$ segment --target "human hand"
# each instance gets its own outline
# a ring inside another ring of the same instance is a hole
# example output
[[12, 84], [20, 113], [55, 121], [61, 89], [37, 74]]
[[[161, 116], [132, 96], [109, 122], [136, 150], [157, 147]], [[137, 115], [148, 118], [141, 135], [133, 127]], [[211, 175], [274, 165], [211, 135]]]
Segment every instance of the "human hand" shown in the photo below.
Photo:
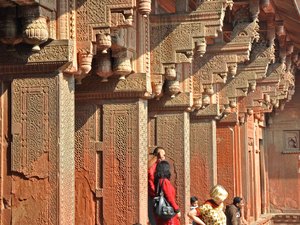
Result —
[[178, 212], [177, 215], [179, 219], [181, 216], [181, 212]]

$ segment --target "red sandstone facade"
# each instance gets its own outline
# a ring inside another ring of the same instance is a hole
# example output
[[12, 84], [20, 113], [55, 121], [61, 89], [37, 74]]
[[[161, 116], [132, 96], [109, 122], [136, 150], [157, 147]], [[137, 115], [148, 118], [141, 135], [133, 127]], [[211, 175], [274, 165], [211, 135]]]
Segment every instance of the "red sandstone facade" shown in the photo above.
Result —
[[249, 224], [300, 224], [300, 92], [299, 88], [300, 46], [300, 26], [299, 1], [293, 0], [253, 0], [249, 1], [213, 0], [50, 0], [0, 0], [0, 142], [1, 146], [0, 167], [1, 205], [0, 224], [69, 225], [120, 225], [147, 224], [147, 167], [148, 153], [156, 146], [162, 146], [166, 149], [168, 161], [172, 164], [172, 181], [177, 191], [177, 200], [182, 212], [181, 224], [188, 224], [189, 197], [196, 194], [202, 202], [208, 197], [208, 191], [215, 184], [222, 184], [229, 192], [228, 204], [233, 196], [240, 195], [246, 200], [244, 215]]

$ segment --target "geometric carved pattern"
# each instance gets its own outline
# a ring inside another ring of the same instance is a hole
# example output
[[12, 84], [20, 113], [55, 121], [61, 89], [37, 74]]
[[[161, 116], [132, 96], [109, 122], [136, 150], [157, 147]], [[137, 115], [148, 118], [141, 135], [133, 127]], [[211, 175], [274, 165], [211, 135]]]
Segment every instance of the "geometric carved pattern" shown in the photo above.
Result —
[[[14, 79], [12, 83], [12, 131], [13, 135], [12, 150], [12, 159], [11, 166], [14, 173], [13, 180], [13, 196], [12, 204], [17, 207], [12, 208], [12, 224], [57, 224], [58, 187], [57, 176], [57, 151], [58, 153], [57, 144], [57, 82], [55, 77], [43, 78]], [[23, 215], [25, 209], [28, 215]]]
[[133, 103], [121, 104], [107, 104], [103, 106], [104, 119], [104, 146], [103, 150], [104, 164], [104, 177], [103, 186], [106, 188], [103, 190], [104, 200], [104, 217], [107, 224], [115, 224], [126, 225], [138, 222], [139, 208], [139, 191], [138, 187], [139, 181], [139, 174], [137, 171], [139, 167], [139, 159], [138, 138], [138, 124], [136, 118], [138, 118], [138, 104]]
[[[175, 185], [176, 189], [176, 201], [182, 211], [186, 211], [186, 200], [189, 190], [186, 191], [185, 188], [188, 181], [185, 179], [190, 179], [186, 175], [185, 161], [184, 158], [187, 153], [184, 152], [185, 146], [184, 147], [185, 141], [185, 128], [184, 126], [186, 118], [184, 113], [172, 113], [168, 114], [157, 114], [157, 145], [163, 147], [166, 151], [166, 155], [167, 159], [171, 165], [171, 182]], [[181, 217], [181, 221], [185, 220]]]
[[75, 208], [76, 220], [75, 224], [103, 224], [102, 201], [102, 190], [103, 186], [102, 169], [102, 155], [101, 142], [102, 138], [101, 107], [92, 103], [88, 104], [78, 102], [76, 105], [75, 136], [75, 203]]
[[191, 160], [190, 164], [191, 166], [191, 194], [199, 197], [200, 202], [204, 202], [208, 197], [208, 192], [213, 184], [214, 171], [213, 158], [213, 125], [211, 121], [202, 121], [196, 119], [192, 119], [190, 124], [191, 130], [190, 142], [191, 144], [190, 148]]

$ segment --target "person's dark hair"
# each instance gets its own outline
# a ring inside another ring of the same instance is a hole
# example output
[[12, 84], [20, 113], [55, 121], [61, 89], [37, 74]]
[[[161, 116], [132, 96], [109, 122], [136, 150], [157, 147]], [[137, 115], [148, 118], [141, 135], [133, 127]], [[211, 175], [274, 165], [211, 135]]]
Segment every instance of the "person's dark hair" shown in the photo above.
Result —
[[161, 148], [163, 150], [165, 149], [159, 146], [155, 148], [154, 148], [153, 152], [151, 154], [155, 156], [159, 155], [158, 154], [158, 152]]
[[239, 204], [243, 199], [243, 198], [236, 196], [238, 197], [234, 197], [233, 202], [234, 205]]
[[167, 161], [163, 160], [161, 161], [160, 161], [157, 165], [155, 173], [155, 177], [154, 182], [156, 186], [157, 186], [159, 179], [164, 178], [170, 179], [171, 175], [170, 169], [170, 165]]
[[192, 196], [190, 199], [190, 204], [192, 204], [196, 202], [197, 200], [198, 202], [198, 198], [196, 196]]

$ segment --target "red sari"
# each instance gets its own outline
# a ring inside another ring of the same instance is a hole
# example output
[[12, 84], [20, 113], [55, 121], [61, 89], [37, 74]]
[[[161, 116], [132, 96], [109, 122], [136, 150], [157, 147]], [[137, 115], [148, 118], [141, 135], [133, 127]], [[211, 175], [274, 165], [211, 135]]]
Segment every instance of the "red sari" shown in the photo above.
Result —
[[[180, 210], [179, 209], [179, 207], [176, 203], [175, 200], [176, 196], [176, 192], [175, 189], [171, 183], [168, 179], [160, 179], [159, 182], [161, 187], [163, 181], [163, 187], [162, 189], [164, 193], [164, 196], [166, 199], [174, 209], [176, 211]], [[166, 220], [160, 218], [155, 215], [156, 225], [180, 225], [180, 222], [177, 214], [172, 219]]]

